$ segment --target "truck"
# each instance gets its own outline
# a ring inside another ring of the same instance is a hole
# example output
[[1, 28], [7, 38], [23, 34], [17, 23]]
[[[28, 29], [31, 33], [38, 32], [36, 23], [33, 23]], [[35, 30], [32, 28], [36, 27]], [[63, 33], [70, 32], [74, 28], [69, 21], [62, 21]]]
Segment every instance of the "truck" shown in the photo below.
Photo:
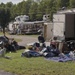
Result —
[[72, 13], [57, 13], [53, 15], [53, 36], [57, 36], [59, 40], [64, 40], [68, 41], [71, 40], [75, 40], [75, 13], [71, 12]]

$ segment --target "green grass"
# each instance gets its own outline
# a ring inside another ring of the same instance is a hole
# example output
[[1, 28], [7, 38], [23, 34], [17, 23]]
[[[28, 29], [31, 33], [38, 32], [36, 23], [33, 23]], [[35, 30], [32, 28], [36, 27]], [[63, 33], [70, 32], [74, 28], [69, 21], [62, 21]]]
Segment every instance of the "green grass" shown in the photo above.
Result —
[[[75, 75], [75, 61], [62, 63], [58, 62], [56, 62], [45, 60], [45, 58], [43, 57], [37, 57], [33, 58], [35, 57], [31, 58], [21, 57], [21, 52], [22, 54], [23, 50], [21, 50], [16, 53], [10, 53], [6, 54], [6, 56], [10, 56], [12, 58], [10, 59], [0, 58], [0, 69], [5, 71], [15, 73], [19, 75]], [[28, 36], [32, 36], [37, 37], [37, 35], [25, 35]], [[15, 39], [17, 42], [22, 40], [19, 39]], [[2, 34], [1, 32], [0, 34]]]
[[17, 42], [21, 42], [23, 40], [21, 39], [15, 39], [17, 38], [13, 39]]
[[[3, 35], [3, 32], [0, 31], [0, 35]], [[5, 34], [8, 35], [8, 33]]]
[[5, 55], [12, 57], [11, 58], [11, 59], [0, 58], [0, 69], [3, 70], [10, 72], [15, 73], [19, 75], [75, 75], [75, 62], [74, 61], [70, 62], [60, 63], [62, 62], [54, 62], [46, 60], [45, 59], [44, 57], [37, 57], [33, 58], [35, 57], [31, 58], [21, 57], [21, 52], [22, 54], [23, 50], [21, 50], [16, 53], [9, 53]]

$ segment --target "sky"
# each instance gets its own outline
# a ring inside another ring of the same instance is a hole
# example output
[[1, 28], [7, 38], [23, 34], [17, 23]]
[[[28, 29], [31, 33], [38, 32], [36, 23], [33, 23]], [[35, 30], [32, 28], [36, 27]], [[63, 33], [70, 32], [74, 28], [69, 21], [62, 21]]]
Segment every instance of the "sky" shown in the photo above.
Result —
[[0, 0], [0, 3], [5, 3], [6, 4], [8, 2], [13, 2], [11, 3], [16, 4], [24, 0]]

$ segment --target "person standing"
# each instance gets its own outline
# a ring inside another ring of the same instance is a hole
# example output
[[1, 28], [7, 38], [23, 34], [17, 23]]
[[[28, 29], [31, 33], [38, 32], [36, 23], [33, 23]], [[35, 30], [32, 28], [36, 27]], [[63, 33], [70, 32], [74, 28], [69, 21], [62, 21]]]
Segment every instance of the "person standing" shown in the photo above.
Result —
[[45, 42], [45, 40], [42, 33], [40, 33], [42, 34], [38, 36], [38, 40], [40, 44], [40, 47], [43, 47], [41, 48], [46, 47]]
[[38, 36], [38, 39], [39, 43], [44, 43], [45, 41], [44, 36], [43, 38], [43, 34], [42, 34]]

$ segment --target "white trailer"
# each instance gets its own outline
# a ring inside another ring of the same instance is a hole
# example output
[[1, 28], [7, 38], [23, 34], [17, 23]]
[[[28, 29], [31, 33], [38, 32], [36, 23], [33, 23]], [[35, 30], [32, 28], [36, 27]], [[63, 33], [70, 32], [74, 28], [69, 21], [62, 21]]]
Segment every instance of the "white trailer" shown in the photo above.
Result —
[[60, 39], [73, 40], [75, 39], [75, 14], [73, 13], [67, 13], [63, 14], [62, 12], [62, 14], [58, 13], [59, 14], [54, 14], [53, 17], [53, 36], [58, 36], [59, 38]]

